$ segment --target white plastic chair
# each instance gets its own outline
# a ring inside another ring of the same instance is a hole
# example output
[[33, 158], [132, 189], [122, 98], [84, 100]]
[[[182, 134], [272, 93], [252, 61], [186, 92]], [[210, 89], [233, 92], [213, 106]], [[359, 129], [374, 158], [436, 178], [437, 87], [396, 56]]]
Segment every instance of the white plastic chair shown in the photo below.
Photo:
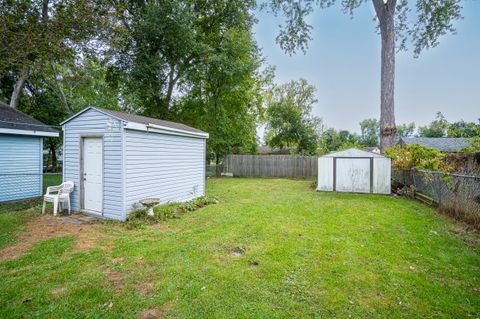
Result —
[[53, 186], [47, 187], [46, 193], [43, 198], [44, 199], [42, 209], [42, 214], [46, 213], [45, 212], [46, 202], [53, 202], [53, 212], [54, 216], [57, 216], [58, 208], [59, 204], [67, 203], [68, 207], [68, 213], [70, 214], [71, 209], [70, 202], [70, 194], [74, 188], [74, 182], [68, 181], [57, 186]]

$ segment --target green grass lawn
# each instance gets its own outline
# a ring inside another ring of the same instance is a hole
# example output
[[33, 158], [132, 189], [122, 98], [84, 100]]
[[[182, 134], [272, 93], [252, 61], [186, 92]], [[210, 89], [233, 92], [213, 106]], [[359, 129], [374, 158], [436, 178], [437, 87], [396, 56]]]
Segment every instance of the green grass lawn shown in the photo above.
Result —
[[45, 193], [48, 186], [56, 185], [60, 185], [62, 182], [62, 174], [60, 173], [51, 173], [47, 174], [43, 174], [43, 193]]
[[[52, 238], [37, 244], [25, 255], [17, 259], [0, 262], [0, 318], [34, 317], [63, 318], [135, 318], [147, 313], [160, 318], [373, 318], [478, 318], [480, 314], [480, 252], [478, 235], [458, 233], [458, 224], [439, 216], [431, 209], [416, 202], [402, 198], [372, 195], [319, 193], [312, 190], [310, 181], [271, 179], [210, 179], [207, 184], [207, 193], [219, 197], [220, 202], [159, 225], [129, 231], [117, 223], [103, 223], [97, 231], [102, 235], [97, 247], [86, 250], [75, 249], [76, 236]], [[0, 233], [11, 228], [20, 229], [23, 222], [20, 211], [0, 216]], [[2, 246], [11, 245], [20, 232], [12, 232], [12, 238], [0, 237]]]
[[[16, 242], [18, 233], [24, 229], [23, 225], [32, 218], [34, 217], [35, 213], [31, 208], [40, 206], [42, 198], [36, 198], [23, 201], [0, 203], [0, 249], [8, 245]], [[45, 193], [47, 186], [58, 185], [62, 183], [62, 174], [43, 174], [43, 193]]]

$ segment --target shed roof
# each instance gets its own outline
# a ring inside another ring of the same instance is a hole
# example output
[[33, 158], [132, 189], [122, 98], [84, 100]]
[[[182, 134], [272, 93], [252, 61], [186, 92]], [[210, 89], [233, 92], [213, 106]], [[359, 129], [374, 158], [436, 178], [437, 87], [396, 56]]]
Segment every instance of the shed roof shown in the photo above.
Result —
[[52, 136], [57, 137], [58, 133], [55, 129], [12, 107], [0, 101], [0, 133], [14, 134], [27, 135], [48, 136]]
[[92, 107], [88, 107], [66, 120], [61, 123], [62, 125], [90, 109], [93, 109], [128, 123], [135, 123], [150, 126], [154, 125], [165, 129], [169, 129], [177, 131], [187, 132], [188, 133], [208, 135], [208, 133], [181, 123], [179, 123], [153, 118], [122, 112], [102, 108]]
[[437, 149], [443, 152], [457, 152], [466, 147], [470, 145], [470, 138], [447, 138], [441, 137], [443, 138], [421, 137], [402, 137], [399, 142], [403, 142], [408, 145], [417, 144], [427, 147]]
[[377, 157], [384, 158], [385, 156], [375, 153], [358, 149], [356, 148], [351, 148], [344, 150], [340, 151], [332, 152], [321, 157], [372, 157]]

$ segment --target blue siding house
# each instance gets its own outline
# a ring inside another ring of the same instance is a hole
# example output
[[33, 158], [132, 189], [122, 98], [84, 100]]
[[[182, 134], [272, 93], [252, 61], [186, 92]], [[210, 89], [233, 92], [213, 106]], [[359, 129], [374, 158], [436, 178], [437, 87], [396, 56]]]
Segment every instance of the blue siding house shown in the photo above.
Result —
[[205, 165], [207, 133], [182, 124], [94, 107], [89, 107], [63, 122], [64, 143], [63, 150], [63, 181], [73, 181], [75, 185], [71, 198], [72, 210], [112, 219], [125, 220], [135, 204], [146, 198], [159, 198], [162, 203], [177, 201], [187, 201], [205, 194]]
[[19, 111], [8, 106], [7, 104], [0, 102], [0, 202], [10, 201], [38, 197], [42, 195], [42, 181], [43, 165], [42, 161], [43, 147], [43, 137], [59, 137], [58, 132], [46, 125]]

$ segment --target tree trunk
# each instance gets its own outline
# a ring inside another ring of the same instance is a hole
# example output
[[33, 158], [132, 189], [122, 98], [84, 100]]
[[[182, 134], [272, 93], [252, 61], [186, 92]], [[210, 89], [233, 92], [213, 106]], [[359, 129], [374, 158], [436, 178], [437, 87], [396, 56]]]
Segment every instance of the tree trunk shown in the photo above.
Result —
[[385, 149], [393, 146], [396, 131], [394, 109], [394, 91], [395, 69], [395, 12], [396, 0], [389, 0], [385, 3], [384, 0], [373, 0], [374, 7], [380, 24], [381, 42], [381, 101], [380, 124], [380, 148], [383, 154]]
[[178, 73], [175, 77], [175, 67], [172, 65], [170, 65], [170, 73], [169, 71], [167, 90], [165, 100], [165, 108], [166, 106], [165, 115], [165, 119], [168, 114], [168, 110], [170, 109], [173, 92], [174, 89], [176, 84], [179, 79], [180, 75], [180, 71], [178, 71]]
[[221, 175], [220, 159], [219, 158], [217, 154], [215, 156], [215, 161], [216, 165], [215, 170], [215, 175], [218, 177], [222, 176]]
[[56, 150], [56, 146], [54, 141], [50, 141], [49, 145], [49, 149], [51, 154], [51, 163], [53, 172], [56, 172], [57, 168], [58, 160], [57, 162]]
[[10, 103], [10, 107], [17, 109], [19, 101], [21, 93], [24, 87], [26, 80], [28, 77], [28, 71], [29, 71], [27, 66], [24, 66], [19, 77], [15, 83], [13, 91], [11, 96]]
[[68, 113], [69, 114], [73, 114], [73, 112], [68, 103], [67, 99], [63, 90], [60, 83], [59, 82], [57, 76], [57, 71], [55, 66], [53, 62], [51, 64], [52, 72], [53, 70], [54, 81], [57, 89], [59, 93], [59, 96], [64, 106], [64, 107]]

